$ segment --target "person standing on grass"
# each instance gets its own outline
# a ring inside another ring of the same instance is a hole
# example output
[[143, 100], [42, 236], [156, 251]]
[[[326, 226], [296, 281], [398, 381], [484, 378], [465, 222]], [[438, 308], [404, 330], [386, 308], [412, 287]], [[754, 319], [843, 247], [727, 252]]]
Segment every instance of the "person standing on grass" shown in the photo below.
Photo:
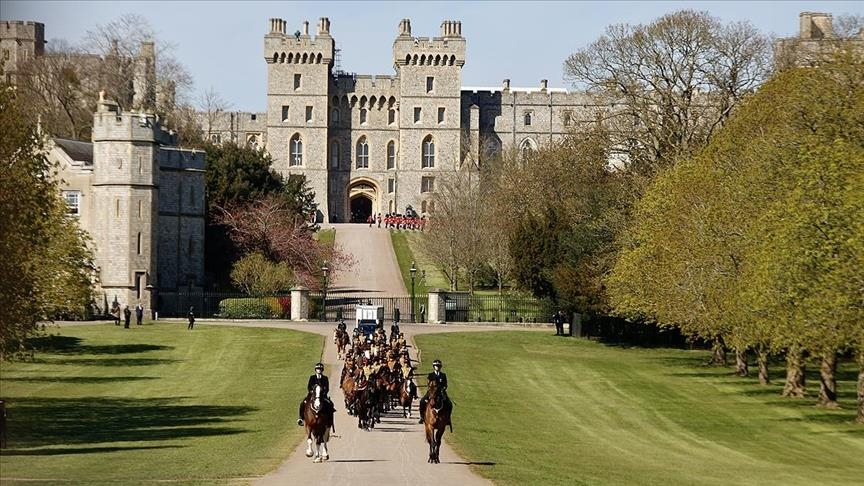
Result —
[[188, 324], [187, 329], [190, 330], [194, 328], [195, 319], [194, 310], [194, 306], [190, 306], [190, 307], [189, 311], [187, 315], [188, 319]]
[[553, 320], [556, 330], [556, 336], [563, 335], [563, 326], [561, 318], [562, 316], [562, 312], [560, 311], [553, 314]]
[[130, 327], [131, 315], [131, 311], [128, 306], [129, 305], [125, 305], [123, 310], [124, 320], [124, 328], [128, 329]]
[[140, 326], [142, 325], [143, 315], [143, 311], [144, 309], [140, 302], [139, 304], [138, 302], [135, 309], [136, 323], [139, 327]]

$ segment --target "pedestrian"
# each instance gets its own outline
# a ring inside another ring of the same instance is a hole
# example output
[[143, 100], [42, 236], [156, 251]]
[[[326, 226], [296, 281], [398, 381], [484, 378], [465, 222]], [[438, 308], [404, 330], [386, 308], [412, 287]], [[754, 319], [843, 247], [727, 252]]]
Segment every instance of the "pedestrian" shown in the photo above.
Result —
[[132, 313], [128, 306], [129, 305], [125, 305], [123, 310], [124, 320], [124, 328], [128, 329], [130, 327], [131, 315]]
[[400, 321], [400, 310], [397, 306], [394, 310], [393, 318], [394, 324], [398, 326], [398, 324]]
[[426, 322], [426, 309], [424, 304], [420, 304], [419, 310], [420, 316], [420, 322], [422, 323]]
[[114, 320], [115, 326], [119, 326], [120, 322], [121, 308], [119, 302], [115, 299], [113, 303], [112, 302], [112, 307], [110, 313]]
[[194, 306], [190, 306], [190, 307], [189, 311], [187, 315], [188, 319], [188, 325], [187, 329], [190, 330], [194, 328], [195, 319], [194, 310]]
[[378, 213], [377, 218], [377, 226], [380, 230], [381, 227], [381, 224], [382, 218], [380, 213]]
[[143, 315], [143, 311], [144, 309], [140, 302], [136, 305], [135, 311], [136, 321], [136, 325], [140, 326], [142, 325]]
[[553, 320], [556, 330], [556, 336], [561, 335], [563, 335], [563, 325], [561, 319], [563, 312], [564, 311], [560, 311], [553, 314]]

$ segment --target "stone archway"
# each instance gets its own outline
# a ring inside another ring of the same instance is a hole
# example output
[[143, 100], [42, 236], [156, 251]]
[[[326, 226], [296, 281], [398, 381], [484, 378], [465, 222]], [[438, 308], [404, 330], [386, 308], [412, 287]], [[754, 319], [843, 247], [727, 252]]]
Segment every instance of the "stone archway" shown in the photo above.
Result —
[[376, 209], [378, 205], [379, 191], [376, 182], [366, 179], [353, 180], [348, 189], [349, 208], [348, 221], [355, 223], [365, 223], [370, 215], [376, 214]]

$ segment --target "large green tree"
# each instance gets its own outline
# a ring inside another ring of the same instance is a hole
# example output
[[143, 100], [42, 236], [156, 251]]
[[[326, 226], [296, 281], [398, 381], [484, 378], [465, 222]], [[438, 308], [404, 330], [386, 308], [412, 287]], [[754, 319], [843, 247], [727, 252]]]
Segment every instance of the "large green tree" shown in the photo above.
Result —
[[3, 277], [0, 281], [0, 358], [8, 359], [26, 349], [27, 338], [39, 332], [38, 321], [59, 317], [85, 316], [92, 301], [92, 286], [95, 273], [87, 239], [68, 212], [65, 202], [61, 197], [55, 167], [47, 160], [44, 140], [34, 124], [28, 120], [29, 107], [21, 102], [15, 89], [4, 84], [0, 89], [0, 178], [0, 273]]

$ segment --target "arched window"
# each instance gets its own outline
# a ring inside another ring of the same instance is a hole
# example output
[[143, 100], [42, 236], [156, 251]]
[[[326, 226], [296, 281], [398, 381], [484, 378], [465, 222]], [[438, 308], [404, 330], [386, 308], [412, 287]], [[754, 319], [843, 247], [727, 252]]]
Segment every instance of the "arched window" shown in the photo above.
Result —
[[422, 159], [421, 168], [434, 168], [435, 164], [435, 146], [434, 141], [431, 135], [429, 135], [423, 140], [422, 145]]
[[335, 169], [339, 167], [340, 163], [340, 147], [338, 142], [333, 141], [330, 146], [330, 167]]
[[331, 111], [331, 123], [339, 123], [340, 119], [340, 113], [338, 109], [334, 107]]
[[367, 120], [367, 109], [365, 108], [361, 108], [359, 115], [360, 119], [360, 124], [365, 124]]
[[520, 151], [521, 160], [524, 162], [528, 160], [536, 149], [536, 146], [532, 139], [526, 138], [520, 145], [519, 151]]
[[527, 126], [531, 126], [532, 122], [532, 116], [530, 112], [526, 112], [524, 115], [524, 125]]
[[299, 134], [295, 134], [291, 139], [289, 145], [289, 166], [303, 166], [303, 144]]
[[395, 145], [395, 141], [390, 141], [387, 146], [387, 169], [395, 169], [396, 152]]
[[356, 168], [368, 168], [369, 154], [369, 149], [367, 141], [365, 137], [361, 137], [357, 142], [356, 159]]

